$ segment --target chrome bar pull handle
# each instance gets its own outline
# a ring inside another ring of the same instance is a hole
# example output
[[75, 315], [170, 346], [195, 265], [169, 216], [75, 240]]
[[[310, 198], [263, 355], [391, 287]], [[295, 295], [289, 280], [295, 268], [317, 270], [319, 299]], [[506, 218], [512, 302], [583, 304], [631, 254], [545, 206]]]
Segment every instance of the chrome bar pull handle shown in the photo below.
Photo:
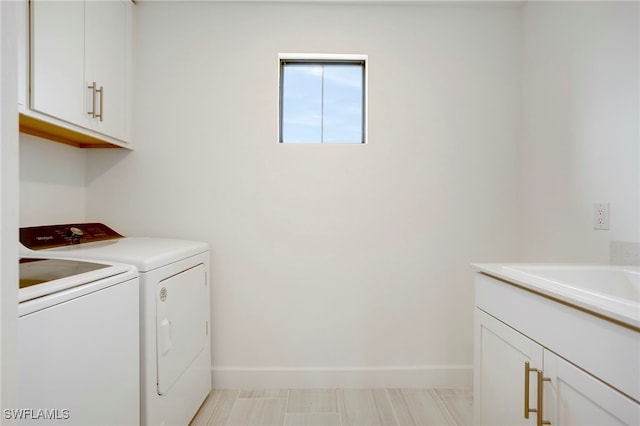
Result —
[[87, 88], [92, 90], [92, 110], [88, 112], [88, 116], [89, 114], [92, 118], [96, 118], [96, 82], [94, 81], [92, 85], [88, 86], [87, 87]]
[[537, 377], [538, 381], [537, 386], [537, 426], [551, 425], [551, 422], [547, 420], [544, 420], [543, 397], [543, 385], [545, 381], [551, 381], [551, 378], [545, 378], [542, 371], [537, 371]]
[[530, 373], [534, 372], [538, 372], [538, 370], [530, 367], [530, 363], [525, 361], [524, 392], [524, 418], [529, 420], [529, 414], [533, 412], [537, 412], [537, 409], [531, 409], [529, 400], [530, 398], [530, 393], [529, 389], [530, 383]]
[[[104, 96], [104, 90], [103, 86], [100, 86], [100, 88], [95, 90], [95, 92], [100, 94], [100, 103], [99, 101], [100, 110], [99, 114], [96, 114], [93, 116], [99, 118], [101, 122], [103, 121], [103, 117], [104, 115], [103, 110], [104, 104], [103, 100]], [[94, 102], [94, 111], [95, 109], [95, 100]]]

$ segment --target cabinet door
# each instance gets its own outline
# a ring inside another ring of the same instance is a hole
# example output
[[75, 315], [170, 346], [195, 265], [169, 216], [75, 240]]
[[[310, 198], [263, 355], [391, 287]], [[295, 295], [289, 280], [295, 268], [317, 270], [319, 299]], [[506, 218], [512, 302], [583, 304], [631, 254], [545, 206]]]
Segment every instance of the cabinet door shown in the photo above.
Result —
[[636, 402], [558, 356], [552, 352], [544, 350], [544, 376], [552, 379], [544, 385], [544, 413], [545, 420], [550, 420], [552, 425], [570, 426], [575, 425], [585, 426], [592, 425], [606, 426], [621, 425], [640, 425], [640, 405]]
[[[115, 1], [87, 1], [85, 8], [85, 58], [86, 68], [85, 79], [87, 86], [96, 83], [101, 92], [96, 95], [95, 104], [96, 112], [102, 117], [95, 120], [93, 124], [93, 130], [123, 140], [128, 140], [126, 116], [127, 112], [126, 100], [127, 70], [128, 39], [129, 35], [128, 20], [129, 2], [117, 0]], [[95, 105], [90, 92], [86, 98], [87, 106], [87, 111], [92, 111]]]
[[54, 1], [36, 0], [31, 2], [31, 108], [42, 113], [77, 125], [86, 126], [88, 122], [85, 116], [84, 99], [86, 90], [84, 82], [84, 2], [78, 1]]
[[[531, 368], [541, 369], [543, 360], [543, 348], [535, 342], [479, 309], [476, 309], [475, 322], [474, 371], [474, 425], [535, 425], [536, 419], [535, 413], [530, 413], [529, 418], [525, 418], [525, 362], [529, 362]], [[536, 375], [531, 372], [529, 383], [529, 403], [531, 408], [535, 408], [537, 403], [536, 394]]]

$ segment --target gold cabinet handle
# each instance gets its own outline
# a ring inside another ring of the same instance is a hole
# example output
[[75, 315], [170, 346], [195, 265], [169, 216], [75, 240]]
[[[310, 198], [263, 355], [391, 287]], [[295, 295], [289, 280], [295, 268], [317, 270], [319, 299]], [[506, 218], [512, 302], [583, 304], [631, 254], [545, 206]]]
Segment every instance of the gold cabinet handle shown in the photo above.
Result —
[[[103, 119], [103, 115], [104, 117], [103, 108], [104, 104], [103, 102], [104, 94], [104, 90], [103, 86], [100, 86], [100, 89], [95, 89], [95, 92], [100, 94], [100, 100], [99, 107], [100, 105], [100, 110], [99, 114], [94, 114], [94, 118], [99, 118], [102, 123]], [[94, 111], [95, 109], [95, 100], [94, 102]]]
[[530, 373], [534, 372], [538, 372], [538, 370], [530, 367], [530, 363], [525, 361], [524, 394], [524, 418], [529, 420], [529, 414], [533, 412], [537, 412], [537, 409], [530, 409], [530, 405], [529, 401], [530, 397], [529, 387], [530, 383]]
[[547, 420], [544, 420], [543, 399], [543, 383], [546, 381], [551, 381], [551, 379], [544, 377], [542, 371], [537, 371], [537, 377], [538, 381], [537, 386], [537, 426], [551, 425], [551, 422]]
[[93, 118], [96, 118], [96, 82], [94, 81], [92, 85], [88, 86], [87, 87], [87, 88], [92, 90], [92, 110], [87, 113]]

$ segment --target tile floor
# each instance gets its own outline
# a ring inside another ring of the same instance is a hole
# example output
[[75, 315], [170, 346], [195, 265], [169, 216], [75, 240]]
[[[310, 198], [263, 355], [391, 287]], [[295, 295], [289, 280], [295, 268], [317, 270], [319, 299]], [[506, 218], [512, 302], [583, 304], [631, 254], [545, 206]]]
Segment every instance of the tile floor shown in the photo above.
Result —
[[472, 424], [472, 389], [291, 389], [289, 390], [213, 390], [191, 423], [192, 426], [375, 426], [421, 426], [444, 425], [467, 426]]

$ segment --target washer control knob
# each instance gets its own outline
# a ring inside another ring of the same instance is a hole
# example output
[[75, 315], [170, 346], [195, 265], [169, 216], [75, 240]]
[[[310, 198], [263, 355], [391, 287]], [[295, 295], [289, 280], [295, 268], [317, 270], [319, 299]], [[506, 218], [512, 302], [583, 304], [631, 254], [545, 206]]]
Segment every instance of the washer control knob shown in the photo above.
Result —
[[78, 239], [78, 240], [84, 236], [84, 232], [80, 229], [76, 227], [70, 227], [69, 230], [69, 236], [73, 239]]

